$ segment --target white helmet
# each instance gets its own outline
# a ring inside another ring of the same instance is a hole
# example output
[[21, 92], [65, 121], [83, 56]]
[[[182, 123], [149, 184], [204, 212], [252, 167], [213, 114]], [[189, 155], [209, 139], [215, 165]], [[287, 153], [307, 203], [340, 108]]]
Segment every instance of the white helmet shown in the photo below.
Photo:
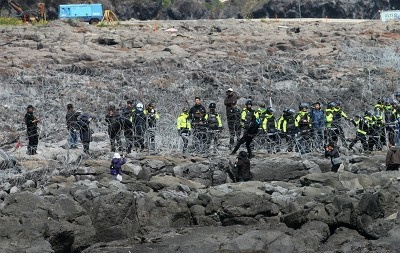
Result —
[[138, 104], [137, 102], [136, 109], [137, 109], [142, 111], [144, 108], [143, 104], [140, 102]]
[[119, 153], [114, 153], [113, 159], [114, 158], [120, 159], [121, 157]]

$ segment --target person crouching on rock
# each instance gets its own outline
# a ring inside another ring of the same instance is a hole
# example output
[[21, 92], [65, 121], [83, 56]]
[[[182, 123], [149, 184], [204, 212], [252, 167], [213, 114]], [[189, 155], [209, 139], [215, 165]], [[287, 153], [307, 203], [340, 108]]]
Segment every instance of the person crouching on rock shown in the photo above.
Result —
[[386, 157], [386, 170], [398, 170], [400, 166], [400, 147], [397, 147], [393, 144], [395, 143], [390, 143], [389, 146]]
[[339, 151], [338, 149], [333, 142], [330, 142], [329, 144], [325, 146], [325, 158], [330, 158], [332, 164], [331, 171], [336, 172], [337, 172], [341, 164], [341, 161]]
[[120, 157], [122, 156], [118, 153], [115, 153], [111, 162], [110, 169], [110, 174], [113, 175], [122, 175], [122, 165], [126, 163], [126, 159], [124, 156]]
[[248, 181], [252, 179], [252, 175], [250, 171], [250, 159], [248, 158], [248, 154], [244, 151], [240, 151], [236, 159], [236, 161], [233, 165], [230, 161], [229, 163], [231, 168], [226, 171], [233, 182], [243, 182]]

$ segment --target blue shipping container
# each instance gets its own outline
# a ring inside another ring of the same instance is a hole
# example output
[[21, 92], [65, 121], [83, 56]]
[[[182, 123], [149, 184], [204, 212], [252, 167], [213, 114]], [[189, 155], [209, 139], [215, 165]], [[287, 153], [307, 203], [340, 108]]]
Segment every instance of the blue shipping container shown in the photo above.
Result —
[[68, 5], [60, 5], [59, 8], [59, 18], [75, 18], [80, 19], [86, 22], [93, 23], [98, 23], [101, 19], [102, 21], [103, 15], [102, 4], [70, 4]]

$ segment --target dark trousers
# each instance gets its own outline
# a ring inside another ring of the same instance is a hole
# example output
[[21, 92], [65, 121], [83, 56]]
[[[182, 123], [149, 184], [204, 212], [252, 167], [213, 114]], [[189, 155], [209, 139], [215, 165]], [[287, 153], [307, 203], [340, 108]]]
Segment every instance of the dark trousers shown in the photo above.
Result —
[[386, 169], [387, 171], [392, 170], [399, 170], [400, 164], [390, 164], [388, 165], [387, 165]]
[[239, 140], [236, 145], [232, 153], [236, 153], [237, 151], [243, 143], [246, 143], [246, 147], [249, 159], [250, 158], [252, 157], [251, 144], [253, 137], [246, 135], [239, 139]]
[[116, 151], [116, 143], [118, 146], [118, 150], [121, 151], [122, 151], [122, 145], [121, 136], [120, 132], [116, 132], [110, 131], [109, 134], [110, 141], [111, 147], [111, 151], [114, 152]]
[[180, 135], [183, 141], [183, 153], [186, 153], [187, 152], [188, 144], [189, 140], [190, 130], [186, 129], [180, 129], [179, 131], [179, 135]]
[[242, 128], [240, 122], [241, 121], [232, 121], [228, 120], [228, 126], [230, 138], [229, 144], [232, 145], [230, 146], [234, 145], [235, 141], [235, 137], [236, 135], [236, 140], [239, 140], [241, 135]]
[[352, 140], [352, 141], [349, 146], [349, 150], [350, 149], [359, 141], [361, 141], [364, 151], [367, 151], [368, 150], [368, 146], [367, 139], [366, 135], [363, 134], [359, 132], [356, 133], [356, 138]]
[[36, 154], [39, 139], [39, 135], [38, 135], [37, 131], [32, 131], [27, 133], [28, 137], [28, 142], [27, 153], [28, 155], [32, 155]]
[[131, 128], [128, 128], [124, 129], [124, 134], [126, 145], [126, 151], [127, 153], [131, 153], [133, 145], [133, 132]]

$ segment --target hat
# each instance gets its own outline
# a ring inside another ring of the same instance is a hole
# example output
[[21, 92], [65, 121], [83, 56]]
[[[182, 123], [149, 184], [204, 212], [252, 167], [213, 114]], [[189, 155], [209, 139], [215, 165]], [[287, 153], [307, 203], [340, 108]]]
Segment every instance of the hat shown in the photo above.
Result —
[[233, 88], [230, 88], [226, 91], [233, 92]]
[[32, 109], [35, 108], [31, 105], [29, 105], [28, 104], [27, 109], [32, 108]]
[[247, 158], [247, 152], [243, 151], [240, 151], [238, 155], [238, 157], [243, 158]]
[[114, 153], [113, 159], [114, 158], [120, 159], [121, 157], [119, 153]]

